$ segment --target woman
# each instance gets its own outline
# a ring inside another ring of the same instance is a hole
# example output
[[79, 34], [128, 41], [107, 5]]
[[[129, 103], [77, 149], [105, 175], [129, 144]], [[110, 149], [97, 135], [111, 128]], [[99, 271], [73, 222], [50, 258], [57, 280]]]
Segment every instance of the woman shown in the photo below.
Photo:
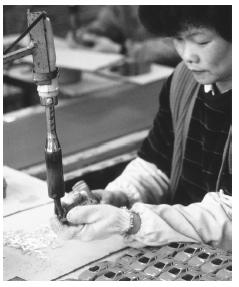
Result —
[[[182, 241], [201, 242], [231, 250], [231, 116], [232, 71], [231, 6], [196, 5], [178, 6], [150, 6], [139, 7], [139, 17], [147, 29], [158, 36], [168, 37], [172, 38], [176, 49], [182, 60], [171, 77], [167, 81], [159, 96], [160, 105], [151, 130], [138, 153], [138, 157], [129, 164], [121, 175], [103, 190], [92, 191], [102, 200], [100, 205], [78, 206], [69, 211], [67, 218], [69, 222], [76, 225], [72, 229], [76, 237], [84, 241], [104, 238], [113, 234], [120, 234], [126, 237], [129, 242], [138, 242], [148, 245], [158, 245], [173, 241]], [[118, 208], [124, 205], [131, 209]]]

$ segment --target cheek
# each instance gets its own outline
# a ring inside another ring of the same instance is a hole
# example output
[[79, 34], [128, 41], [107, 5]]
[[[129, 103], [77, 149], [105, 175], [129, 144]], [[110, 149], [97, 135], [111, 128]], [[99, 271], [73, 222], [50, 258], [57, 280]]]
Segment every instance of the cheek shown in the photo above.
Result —
[[204, 57], [202, 59], [205, 65], [207, 65], [209, 70], [211, 70], [217, 73], [218, 72], [220, 73], [229, 69], [231, 69], [232, 57], [231, 47], [228, 45], [223, 45], [219, 46], [217, 45], [213, 45], [204, 53]]

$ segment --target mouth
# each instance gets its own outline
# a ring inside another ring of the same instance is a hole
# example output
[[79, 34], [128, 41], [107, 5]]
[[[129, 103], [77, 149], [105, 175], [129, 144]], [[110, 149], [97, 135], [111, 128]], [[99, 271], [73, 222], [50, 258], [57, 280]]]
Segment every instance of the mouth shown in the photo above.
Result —
[[205, 70], [200, 70], [192, 69], [190, 70], [194, 73], [202, 73], [207, 71]]
[[191, 70], [194, 75], [201, 75], [207, 71], [204, 70]]

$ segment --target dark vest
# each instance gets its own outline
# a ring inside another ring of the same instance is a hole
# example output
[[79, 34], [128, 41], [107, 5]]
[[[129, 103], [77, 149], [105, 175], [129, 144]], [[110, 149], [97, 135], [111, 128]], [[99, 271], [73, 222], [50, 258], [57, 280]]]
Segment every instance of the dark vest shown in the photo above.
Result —
[[[171, 110], [174, 134], [174, 144], [172, 161], [172, 165], [170, 179], [170, 190], [171, 200], [173, 200], [175, 194], [182, 171], [183, 161], [185, 150], [188, 131], [194, 105], [199, 91], [200, 85], [194, 78], [192, 74], [188, 69], [182, 61], [176, 68], [172, 79], [170, 91], [170, 106]], [[228, 157], [229, 169], [230, 173], [232, 173], [232, 144], [231, 146], [232, 130], [230, 126], [228, 137], [225, 144], [222, 161], [219, 174], [216, 185], [216, 191], [218, 191], [220, 187], [220, 181], [223, 169]]]

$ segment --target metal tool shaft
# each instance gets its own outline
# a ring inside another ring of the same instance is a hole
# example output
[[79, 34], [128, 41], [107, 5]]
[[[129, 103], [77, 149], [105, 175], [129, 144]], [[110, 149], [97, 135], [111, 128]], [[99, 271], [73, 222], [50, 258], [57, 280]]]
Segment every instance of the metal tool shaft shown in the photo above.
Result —
[[64, 180], [63, 176], [62, 157], [62, 153], [58, 138], [56, 133], [55, 116], [54, 105], [52, 104], [46, 107], [46, 116], [47, 134], [45, 150], [45, 158], [46, 162], [47, 174], [48, 194], [50, 198], [54, 199], [55, 203], [56, 211], [58, 212], [57, 215], [61, 217], [63, 216], [63, 210], [60, 203], [60, 198], [64, 196]]

